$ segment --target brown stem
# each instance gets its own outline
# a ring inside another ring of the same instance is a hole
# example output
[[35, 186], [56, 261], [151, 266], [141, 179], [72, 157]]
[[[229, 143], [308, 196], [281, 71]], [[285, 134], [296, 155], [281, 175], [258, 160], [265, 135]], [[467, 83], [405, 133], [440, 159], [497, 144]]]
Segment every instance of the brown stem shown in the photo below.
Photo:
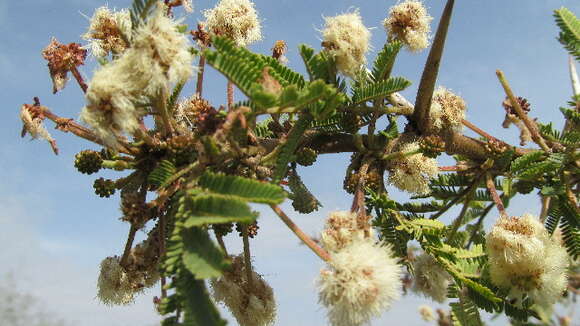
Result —
[[218, 243], [225, 255], [225, 256], [229, 256], [226, 248], [225, 243], [222, 236], [220, 235], [214, 230], [214, 233], [216, 237], [216, 239]]
[[549, 211], [551, 199], [551, 197], [547, 196], [542, 196], [541, 199], [542, 206], [539, 218], [542, 223], [544, 223]]
[[253, 283], [253, 276], [251, 258], [248, 231], [248, 225], [244, 224], [242, 224], [242, 230], [243, 246], [244, 254], [245, 268], [247, 280], [247, 283], [248, 289], [252, 289]]
[[540, 134], [537, 126], [535, 122], [531, 120], [527, 114], [523, 110], [519, 102], [514, 94], [505, 77], [505, 76], [501, 70], [496, 70], [496, 74], [503, 88], [519, 118], [522, 120], [530, 132], [533, 140], [546, 152], [551, 152], [551, 149], [547, 145], [545, 141]]
[[359, 180], [358, 179], [353, 201], [351, 207], [351, 212], [355, 213], [357, 212], [364, 211], [364, 193], [365, 179], [369, 166], [369, 162], [364, 162], [358, 172]]
[[[47, 107], [41, 106], [43, 115], [47, 118], [52, 121], [56, 124], [56, 128], [62, 131], [66, 132], [70, 132], [79, 137], [89, 141], [93, 142], [102, 146], [105, 146], [101, 139], [95, 135], [92, 131], [75, 122], [73, 119], [63, 118], [51, 112]], [[133, 155], [137, 153], [137, 151], [131, 148], [122, 140], [118, 139], [119, 145], [118, 151], [126, 154]]]
[[80, 74], [76, 66], [74, 68], [73, 66], [70, 70], [72, 74], [77, 81], [79, 85], [83, 92], [84, 93], [86, 94], [88, 87], [83, 78]]
[[201, 98], [203, 89], [203, 81], [205, 66], [205, 56], [201, 55], [199, 61], [197, 78], [196, 89], [196, 95], [200, 98]]
[[229, 79], [227, 82], [227, 103], [228, 111], [231, 111], [233, 107], [234, 99], [234, 84]]
[[475, 132], [488, 140], [492, 140], [497, 141], [497, 139], [484, 131], [476, 126], [470, 122], [464, 119], [462, 119], [462, 124], [471, 130]]
[[423, 133], [427, 133], [431, 128], [430, 109], [434, 90], [439, 68], [441, 61], [448, 29], [453, 10], [454, 0], [448, 0], [442, 14], [438, 28], [422, 74], [415, 103], [415, 109], [412, 118], [416, 123], [419, 129]]
[[303, 243], [307, 246], [318, 256], [324, 261], [330, 261], [330, 254], [322, 248], [316, 244], [317, 243], [307, 235], [276, 205], [269, 205], [272, 209], [280, 218], [294, 233]]
[[505, 208], [501, 199], [496, 190], [493, 178], [492, 177], [489, 173], [486, 173], [486, 185], [499, 212], [502, 217], [508, 217], [507, 212], [506, 214]]
[[125, 268], [126, 268], [127, 263], [130, 253], [135, 236], [136, 233], [138, 229], [133, 225], [131, 225], [126, 243], [123, 254], [120, 261], [120, 265]]

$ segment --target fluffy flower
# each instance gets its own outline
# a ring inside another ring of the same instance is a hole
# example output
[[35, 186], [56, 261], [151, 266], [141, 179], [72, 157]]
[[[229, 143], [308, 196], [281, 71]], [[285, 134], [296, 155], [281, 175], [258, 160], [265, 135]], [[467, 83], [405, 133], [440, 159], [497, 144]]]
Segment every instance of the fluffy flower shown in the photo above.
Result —
[[390, 248], [369, 238], [354, 241], [339, 251], [331, 253], [331, 257], [327, 269], [323, 269], [318, 280], [319, 294], [319, 301], [328, 308], [328, 318], [333, 326], [355, 326], [367, 323], [372, 317], [379, 316], [384, 310], [389, 308], [392, 302], [399, 298], [402, 286], [401, 281], [401, 270]]
[[[390, 167], [389, 182], [399, 189], [412, 193], [421, 194], [425, 194], [429, 193], [429, 180], [438, 174], [438, 165], [435, 159], [427, 157], [419, 153], [398, 158], [389, 161]], [[420, 145], [416, 142], [411, 142], [400, 146], [399, 152], [408, 153], [414, 152], [420, 150]]]
[[363, 25], [361, 17], [358, 11], [325, 18], [325, 27], [322, 31], [323, 41], [323, 45], [330, 55], [335, 58], [337, 69], [342, 73], [348, 76], [354, 77], [361, 69], [366, 62], [365, 54], [369, 49], [370, 31]]
[[509, 294], [520, 305], [525, 294], [531, 298], [535, 303], [547, 307], [553, 304], [561, 295], [567, 284], [566, 269], [569, 261], [566, 251], [555, 239], [550, 237], [547, 231], [537, 218], [529, 214], [525, 214], [521, 217], [500, 217], [486, 237], [486, 247], [489, 258], [491, 280], [496, 285], [509, 290]]
[[145, 113], [142, 109], [138, 109], [135, 104], [145, 96], [154, 97], [158, 95], [159, 90], [168, 87], [168, 83], [176, 83], [187, 79], [192, 73], [192, 57], [189, 51], [189, 41], [185, 35], [177, 31], [177, 23], [165, 15], [164, 6], [160, 5], [153, 16], [142, 26], [138, 29], [134, 35], [131, 48], [127, 49], [121, 57], [96, 71], [90, 84], [86, 96], [87, 104], [81, 113], [81, 119], [92, 127], [100, 138], [109, 146], [115, 147], [117, 137], [123, 133], [133, 134], [139, 127], [139, 120]]
[[435, 320], [435, 314], [433, 310], [430, 306], [426, 305], [422, 305], [418, 307], [418, 310], [420, 314], [422, 319], [427, 322]]
[[205, 25], [210, 32], [217, 35], [222, 35], [231, 39], [240, 46], [246, 46], [262, 39], [261, 30], [261, 25], [256, 11], [252, 2], [248, 0], [220, 0], [218, 4], [212, 9], [206, 10], [203, 13], [206, 19]]
[[211, 281], [213, 296], [216, 301], [224, 304], [231, 312], [238, 322], [240, 326], [260, 326], [273, 325], [276, 317], [276, 304], [274, 298], [272, 289], [260, 275], [253, 271], [252, 287], [248, 286], [243, 256], [234, 256], [231, 270], [226, 272], [219, 278]]
[[107, 257], [101, 262], [100, 267], [101, 268], [97, 284], [98, 290], [97, 296], [104, 304], [111, 305], [126, 305], [132, 303], [134, 300], [134, 290], [127, 274], [120, 264], [120, 259], [116, 256], [114, 257]]
[[462, 121], [465, 117], [466, 103], [460, 96], [456, 95], [447, 89], [440, 86], [435, 90], [430, 110], [430, 115], [433, 123], [433, 127], [439, 130], [445, 128], [451, 128], [459, 131], [462, 127]]
[[129, 11], [125, 9], [117, 12], [111, 10], [105, 6], [95, 9], [94, 15], [90, 18], [90, 24], [87, 33], [81, 35], [83, 39], [89, 41], [89, 47], [93, 56], [98, 57], [106, 57], [109, 53], [118, 54], [123, 53], [129, 45], [127, 42], [130, 38], [132, 25]]
[[[355, 241], [361, 240], [365, 238], [365, 231], [358, 226], [357, 215], [348, 211], [336, 211], [330, 213], [326, 221], [325, 228], [321, 233], [320, 241], [326, 250], [334, 252], [338, 251]], [[370, 236], [372, 236], [372, 230], [368, 230], [371, 232]]]
[[408, 0], [392, 7], [389, 12], [389, 16], [382, 22], [388, 33], [389, 39], [397, 39], [404, 43], [409, 50], [414, 51], [419, 51], [426, 48], [429, 44], [430, 23], [433, 18], [429, 16], [426, 9], [423, 5], [421, 1]]
[[451, 278], [445, 269], [441, 267], [433, 257], [424, 253], [416, 258], [414, 263], [415, 279], [413, 289], [414, 292], [421, 293], [428, 297], [429, 297], [436, 301], [441, 303], [446, 300], [447, 292], [447, 288], [450, 283]]

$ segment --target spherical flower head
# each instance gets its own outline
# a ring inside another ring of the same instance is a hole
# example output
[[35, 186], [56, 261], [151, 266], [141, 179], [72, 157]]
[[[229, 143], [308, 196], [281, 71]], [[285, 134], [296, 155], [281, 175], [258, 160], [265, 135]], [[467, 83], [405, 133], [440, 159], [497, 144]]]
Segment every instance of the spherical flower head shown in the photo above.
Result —
[[116, 256], [114, 257], [107, 257], [101, 262], [100, 267], [101, 268], [97, 284], [98, 290], [97, 296], [105, 305], [126, 305], [132, 303], [134, 300], [134, 291], [130, 282], [127, 274], [120, 264], [120, 259]]
[[434, 93], [430, 110], [430, 114], [433, 127], [438, 130], [449, 128], [459, 131], [462, 129], [462, 121], [465, 117], [466, 103], [460, 96], [456, 95], [447, 89], [439, 86]]
[[[401, 190], [421, 195], [426, 194], [430, 192], [429, 185], [429, 180], [435, 177], [439, 172], [437, 161], [420, 153], [415, 154], [393, 159], [389, 161], [390, 167], [389, 182], [396, 187]], [[419, 150], [420, 146], [418, 142], [411, 142], [400, 146], [399, 151], [406, 153], [414, 152]]]
[[328, 316], [330, 323], [334, 326], [355, 326], [365, 324], [373, 317], [379, 316], [382, 312], [390, 307], [391, 303], [400, 297], [402, 285], [401, 280], [401, 270], [390, 248], [380, 243], [375, 243], [373, 239], [369, 238], [355, 241], [339, 251], [331, 254], [331, 258], [326, 269], [323, 269], [317, 282], [319, 289], [319, 301], [328, 308]]
[[489, 259], [491, 280], [496, 285], [509, 290], [510, 297], [517, 299], [516, 304], [521, 305], [522, 299], [526, 295], [532, 299], [535, 303], [545, 307], [549, 307], [560, 298], [567, 285], [566, 269], [568, 264], [568, 257], [566, 251], [557, 240], [549, 236], [547, 231], [537, 218], [529, 214], [525, 214], [521, 217], [500, 217], [490, 232], [486, 235], [486, 247]]
[[347, 211], [336, 211], [330, 213], [326, 221], [324, 230], [322, 231], [320, 240], [324, 248], [329, 251], [338, 251], [355, 241], [360, 240], [365, 238], [365, 230], [359, 227], [357, 219], [357, 214]]
[[436, 319], [435, 314], [433, 310], [430, 306], [426, 305], [422, 305], [418, 307], [418, 310], [422, 319], [427, 322], [432, 321]]
[[166, 89], [170, 84], [185, 81], [192, 73], [192, 62], [193, 58], [189, 50], [190, 43], [185, 35], [177, 31], [177, 23], [166, 16], [164, 6], [160, 4], [153, 15], [148, 19], [147, 23], [137, 29], [133, 38], [132, 47], [126, 50], [120, 57], [96, 71], [89, 85], [86, 96], [87, 104], [81, 113], [81, 119], [92, 127], [95, 132], [104, 142], [109, 147], [117, 147], [117, 137], [124, 133], [133, 134], [139, 127], [139, 122], [146, 112], [141, 108], [137, 107], [135, 103], [145, 97], [156, 97], [161, 89]]
[[431, 256], [425, 253], [417, 257], [413, 265], [414, 267], [415, 277], [413, 291], [417, 293], [421, 293], [440, 303], [445, 302], [447, 295], [447, 288], [451, 281], [451, 277], [445, 269]]
[[423, 5], [421, 1], [412, 0], [408, 0], [392, 7], [389, 12], [389, 16], [382, 22], [387, 31], [389, 39], [394, 39], [399, 40], [404, 43], [409, 50], [414, 52], [419, 51], [428, 47], [429, 43], [430, 23], [433, 18], [429, 16], [426, 9]]
[[213, 34], [218, 35], [225, 36], [231, 39], [239, 46], [246, 46], [262, 39], [261, 30], [261, 24], [258, 18], [258, 15], [254, 7], [254, 3], [248, 0], [220, 0], [218, 4], [213, 9], [205, 10], [203, 13], [206, 19], [205, 24], [206, 28]]
[[87, 33], [81, 35], [83, 39], [89, 41], [89, 48], [93, 56], [98, 57], [106, 57], [109, 53], [120, 54], [124, 52], [129, 46], [128, 42], [131, 37], [131, 31], [132, 25], [129, 12], [126, 8], [120, 11], [111, 11], [108, 7], [104, 6], [95, 10], [94, 14], [90, 19], [90, 23]]
[[362, 23], [362, 19], [358, 11], [351, 12], [333, 17], [325, 17], [325, 26], [322, 31], [323, 41], [323, 45], [326, 50], [335, 60], [338, 71], [347, 76], [353, 77], [359, 72], [366, 62], [365, 54], [369, 49], [369, 42], [371, 34], [367, 27]]
[[157, 91], [168, 83], [176, 83], [185, 81], [193, 74], [193, 57], [190, 51], [191, 43], [185, 34], [178, 31], [178, 22], [168, 17], [166, 13], [166, 6], [160, 3], [152, 16], [147, 21], [147, 23], [139, 27], [133, 37], [130, 57], [135, 67], [135, 73], [141, 76], [146, 85], [144, 92], [151, 96], [157, 95]]
[[213, 292], [213, 296], [216, 301], [224, 304], [231, 312], [238, 322], [239, 326], [265, 326], [274, 324], [276, 317], [276, 305], [272, 289], [264, 279], [253, 270], [252, 288], [248, 286], [243, 255], [233, 257], [232, 268], [224, 273], [220, 278], [211, 280], [210, 282]]

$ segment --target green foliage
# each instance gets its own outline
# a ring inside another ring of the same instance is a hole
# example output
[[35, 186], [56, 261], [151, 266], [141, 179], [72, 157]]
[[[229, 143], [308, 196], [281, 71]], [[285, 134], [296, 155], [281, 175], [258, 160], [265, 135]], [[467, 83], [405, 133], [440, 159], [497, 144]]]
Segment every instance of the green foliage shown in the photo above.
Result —
[[158, 0], [133, 0], [132, 8], [130, 11], [130, 16], [132, 24], [132, 29], [134, 30], [138, 28], [142, 23], [146, 21], [147, 18], [152, 12], [155, 8], [156, 3], [157, 4]]
[[181, 82], [176, 85], [167, 101], [167, 107], [170, 113], [171, 112], [176, 109], [177, 102], [182, 91], [185, 85], [185, 82]]
[[306, 114], [299, 117], [290, 131], [286, 139], [286, 141], [279, 145], [279, 154], [276, 161], [272, 178], [272, 182], [276, 184], [280, 182], [286, 175], [289, 162], [294, 161], [294, 152], [298, 146], [299, 142], [310, 123], [312, 118]]
[[182, 262], [186, 269], [193, 275], [195, 279], [201, 280], [214, 277], [219, 277], [224, 269], [228, 266], [224, 255], [221, 250], [216, 247], [208, 234], [207, 230], [203, 230], [197, 227], [189, 227], [186, 223], [184, 228], [181, 233], [183, 244]]
[[576, 58], [576, 60], [580, 60], [580, 20], [568, 9], [563, 7], [559, 9], [554, 11], [554, 16], [556, 23], [559, 27], [561, 31], [558, 39], [563, 46], [568, 50], [570, 54]]
[[484, 325], [482, 321], [477, 307], [471, 299], [461, 291], [457, 291], [458, 295], [459, 301], [450, 303], [451, 310], [452, 314], [452, 321], [454, 326], [482, 326]]
[[202, 280], [195, 280], [192, 274], [184, 273], [185, 275], [178, 278], [177, 290], [185, 302], [183, 313], [184, 313], [184, 317], [183, 326], [223, 326], [227, 325], [227, 322], [221, 318], [218, 310], [213, 302], [209, 297], [205, 284]]
[[256, 124], [254, 131], [255, 135], [260, 138], [275, 138], [275, 134], [270, 130], [269, 125], [273, 120], [270, 118], [268, 118]]
[[256, 203], [275, 204], [279, 204], [284, 201], [286, 194], [281, 187], [273, 184], [259, 181], [242, 177], [206, 172], [199, 178], [198, 183], [199, 186], [214, 193], [225, 195], [238, 197], [243, 200]]
[[378, 54], [374, 62], [372, 70], [372, 79], [376, 82], [382, 80], [389, 79], [396, 57], [403, 45], [403, 43], [396, 40], [385, 44], [382, 49]]
[[296, 171], [292, 171], [288, 178], [288, 185], [292, 193], [292, 205], [294, 209], [298, 212], [303, 214], [307, 214], [317, 210], [322, 206], [321, 204], [308, 189], [304, 184], [299, 176]]
[[359, 87], [353, 89], [352, 106], [360, 104], [379, 98], [383, 98], [387, 96], [392, 93], [400, 91], [410, 86], [411, 82], [401, 77], [396, 77], [385, 80], [381, 80], [377, 82], [366, 85]]
[[543, 151], [533, 151], [515, 159], [511, 164], [510, 168], [510, 172], [516, 174], [527, 168], [530, 164], [537, 162], [539, 159], [543, 157], [544, 153]]
[[174, 175], [176, 171], [176, 167], [171, 161], [167, 160], [162, 160], [153, 171], [149, 174], [148, 179], [148, 183], [154, 186], [158, 187], [163, 184], [168, 180]]
[[231, 196], [226, 196], [218, 194], [199, 193], [199, 191], [194, 189], [187, 192], [179, 201], [180, 206], [176, 216], [183, 220], [186, 227], [200, 226], [210, 224], [215, 224], [235, 222], [251, 223], [257, 218], [257, 214], [252, 211], [246, 202], [237, 197]]

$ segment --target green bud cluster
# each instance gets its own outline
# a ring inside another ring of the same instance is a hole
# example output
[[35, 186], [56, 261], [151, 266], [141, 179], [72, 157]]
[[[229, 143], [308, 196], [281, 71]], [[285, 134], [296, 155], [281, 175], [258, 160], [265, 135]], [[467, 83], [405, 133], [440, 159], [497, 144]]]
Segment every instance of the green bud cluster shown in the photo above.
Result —
[[318, 153], [314, 150], [310, 148], [305, 147], [300, 149], [296, 152], [296, 163], [297, 163], [303, 166], [310, 166], [314, 164], [317, 158]]
[[223, 237], [232, 232], [233, 228], [233, 223], [225, 223], [223, 224], [212, 224], [212, 228], [217, 236], [219, 236]]
[[115, 192], [115, 183], [114, 181], [109, 179], [105, 179], [101, 177], [95, 180], [93, 187], [95, 191], [95, 195], [96, 194], [103, 198], [104, 197], [108, 198], [108, 197], [112, 196]]
[[80, 172], [84, 174], [88, 174], [89, 175], [97, 172], [101, 169], [101, 165], [103, 161], [102, 157], [100, 153], [92, 150], [83, 150], [75, 155], [75, 160], [74, 165], [76, 169]]

